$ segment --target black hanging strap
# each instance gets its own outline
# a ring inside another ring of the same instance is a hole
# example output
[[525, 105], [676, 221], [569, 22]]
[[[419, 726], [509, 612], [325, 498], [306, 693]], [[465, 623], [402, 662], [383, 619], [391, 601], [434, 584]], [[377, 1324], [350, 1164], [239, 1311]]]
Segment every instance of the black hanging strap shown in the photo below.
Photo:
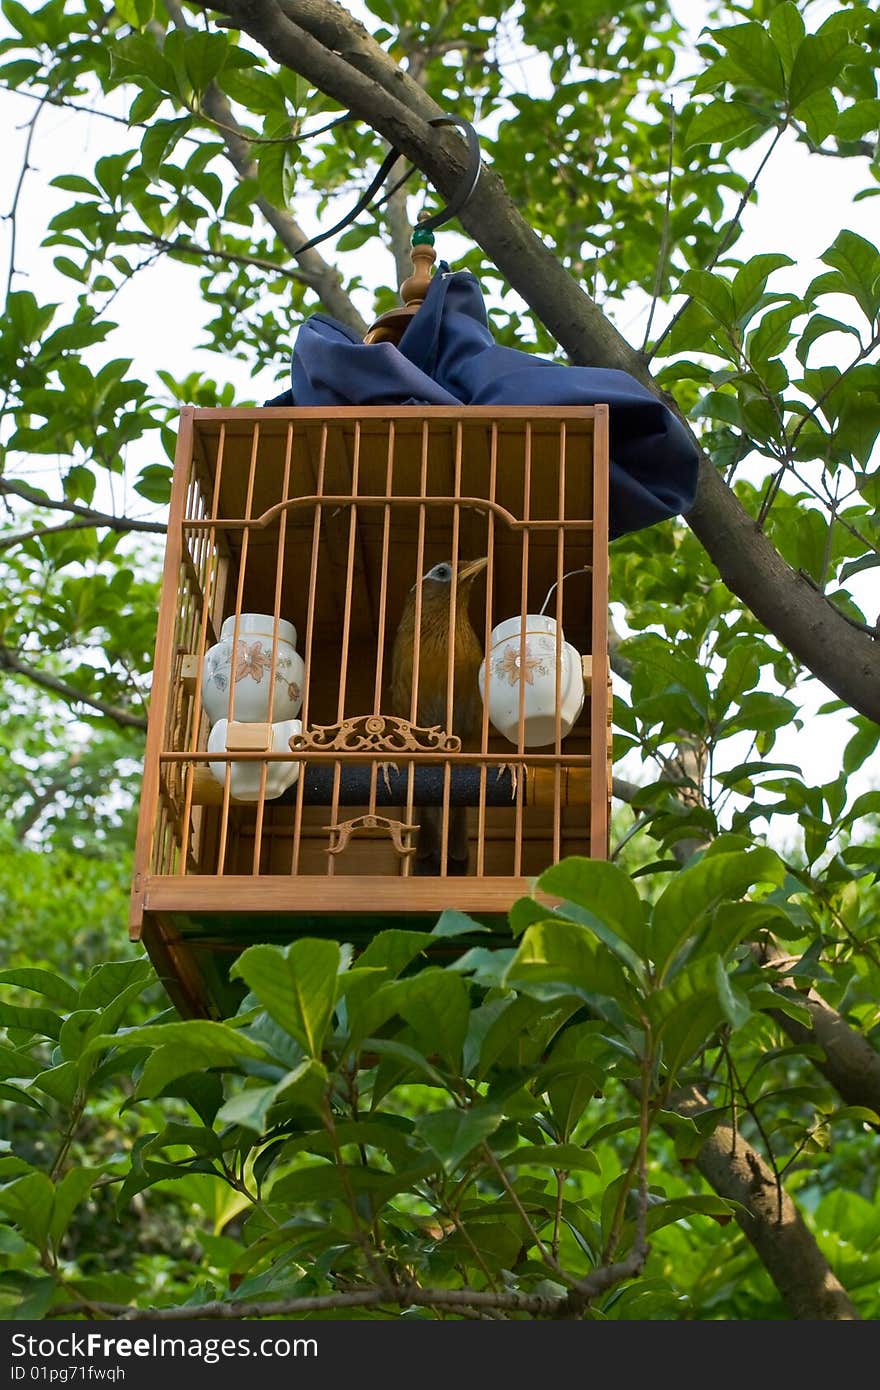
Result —
[[[473, 126], [463, 118], [450, 114], [444, 114], [427, 122], [431, 127], [452, 126], [461, 129], [467, 141], [468, 164], [461, 182], [449, 202], [436, 213], [426, 218], [419, 218], [418, 226], [422, 231], [432, 230], [449, 221], [463, 210], [477, 186], [481, 167], [479, 139]], [[305, 242], [293, 253], [298, 256], [351, 225], [361, 213], [370, 206], [374, 197], [401, 156], [397, 150], [392, 148], [381, 164], [369, 186], [351, 210], [335, 225]], [[377, 208], [381, 206], [415, 173], [416, 166], [410, 165], [400, 179], [373, 205]]]

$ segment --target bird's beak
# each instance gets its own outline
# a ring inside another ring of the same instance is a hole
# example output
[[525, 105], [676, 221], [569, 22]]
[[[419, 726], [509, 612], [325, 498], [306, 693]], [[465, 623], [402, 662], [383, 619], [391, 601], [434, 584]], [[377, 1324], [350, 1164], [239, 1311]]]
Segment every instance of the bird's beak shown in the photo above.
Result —
[[488, 563], [488, 555], [466, 563], [458, 572], [458, 582], [460, 583], [473, 579], [487, 567]]

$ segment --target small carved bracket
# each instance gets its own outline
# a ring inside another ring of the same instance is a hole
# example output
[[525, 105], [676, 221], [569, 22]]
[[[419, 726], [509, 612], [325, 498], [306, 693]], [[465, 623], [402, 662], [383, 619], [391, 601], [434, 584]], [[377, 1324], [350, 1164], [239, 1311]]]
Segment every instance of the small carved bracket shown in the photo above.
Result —
[[356, 834], [360, 831], [384, 831], [389, 834], [395, 849], [402, 858], [415, 853], [415, 847], [411, 842], [412, 835], [418, 830], [418, 826], [409, 824], [374, 814], [365, 814], [348, 821], [334, 825], [322, 827], [331, 835], [331, 842], [326, 852], [333, 855], [341, 853], [346, 847], [352, 835]]
[[453, 754], [461, 750], [461, 741], [458, 736], [447, 734], [441, 726], [421, 727], [395, 716], [369, 715], [352, 717], [330, 726], [315, 726], [300, 734], [294, 734], [289, 741], [292, 752], [316, 751], [325, 752], [371, 752], [384, 753], [407, 752], [446, 752]]

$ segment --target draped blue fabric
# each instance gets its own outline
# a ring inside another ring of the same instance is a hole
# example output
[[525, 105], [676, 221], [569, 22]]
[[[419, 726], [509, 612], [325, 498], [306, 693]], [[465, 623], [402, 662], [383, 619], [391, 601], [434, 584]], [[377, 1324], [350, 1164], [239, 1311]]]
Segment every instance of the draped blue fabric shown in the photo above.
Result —
[[608, 405], [610, 421], [610, 525], [612, 538], [645, 527], [690, 508], [696, 492], [697, 454], [678, 418], [651, 392], [624, 371], [564, 365], [494, 343], [478, 281], [469, 271], [451, 272], [442, 263], [421, 306], [398, 343], [364, 344], [351, 329], [321, 314], [310, 317], [298, 331], [292, 358], [292, 388], [266, 405], [328, 406], [429, 404], [434, 405]]

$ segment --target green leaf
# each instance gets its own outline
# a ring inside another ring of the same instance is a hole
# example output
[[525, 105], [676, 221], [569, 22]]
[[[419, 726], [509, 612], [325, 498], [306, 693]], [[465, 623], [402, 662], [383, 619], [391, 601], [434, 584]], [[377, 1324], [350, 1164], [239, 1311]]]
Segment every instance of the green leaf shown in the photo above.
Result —
[[845, 228], [839, 234], [832, 245], [822, 256], [822, 261], [840, 271], [846, 290], [853, 296], [868, 318], [872, 319], [880, 307], [880, 251], [864, 237]]
[[183, 59], [186, 73], [196, 93], [202, 93], [219, 74], [223, 69], [230, 51], [230, 43], [224, 35], [196, 31], [190, 28], [187, 33], [183, 51]]
[[441, 915], [431, 932], [432, 936], [445, 938], [471, 934], [488, 932], [490, 929], [467, 915], [454, 909], [445, 909]]
[[850, 45], [848, 35], [843, 31], [807, 35], [800, 44], [792, 66], [789, 88], [789, 103], [796, 112], [803, 102], [814, 94], [830, 88], [839, 72]]
[[850, 775], [865, 763], [880, 743], [880, 725], [864, 717], [857, 717], [854, 721], [857, 727], [856, 732], [846, 745], [843, 757], [843, 767], [846, 774]]
[[781, 253], [764, 253], [752, 257], [737, 271], [731, 284], [731, 289], [738, 321], [743, 326], [747, 323], [761, 301], [768, 280], [773, 271], [795, 264], [790, 257]]
[[748, 337], [746, 350], [750, 365], [760, 374], [762, 364], [781, 354], [792, 340], [791, 323], [802, 311], [801, 305], [796, 302], [782, 305], [765, 313], [758, 326]]
[[575, 923], [547, 921], [528, 927], [518, 950], [505, 975], [505, 986], [518, 988], [539, 998], [550, 998], [559, 993], [571, 992], [587, 1000], [598, 995], [612, 998], [625, 1008], [633, 1008], [633, 991], [619, 962], [607, 947], [597, 941], [587, 928]]
[[230, 973], [243, 979], [273, 1019], [308, 1050], [312, 1057], [319, 1058], [324, 1037], [332, 1016], [337, 990], [337, 977], [341, 958], [338, 943], [318, 938], [302, 938], [284, 949], [267, 945], [249, 947], [236, 961]]
[[283, 92], [275, 79], [266, 71], [255, 68], [227, 69], [223, 71], [220, 84], [225, 92], [236, 102], [253, 112], [264, 115], [285, 112], [285, 101]]
[[125, 22], [136, 28], [141, 28], [147, 24], [153, 15], [153, 0], [113, 0], [115, 10]]
[[696, 1194], [683, 1197], [666, 1199], [649, 1207], [646, 1224], [648, 1233], [652, 1233], [671, 1223], [696, 1215], [706, 1216], [717, 1220], [721, 1218], [722, 1224], [738, 1212], [745, 1212], [746, 1208], [733, 1200], [706, 1194]]
[[49, 1233], [55, 1243], [61, 1240], [68, 1228], [75, 1212], [102, 1173], [101, 1168], [77, 1166], [69, 1170], [55, 1188], [54, 1200]]
[[34, 967], [23, 967], [16, 969], [0, 971], [0, 984], [10, 984], [37, 993], [58, 1003], [65, 1009], [72, 1009], [77, 1006], [78, 992], [63, 978], [45, 969]]
[[178, 142], [191, 126], [191, 118], [187, 117], [156, 121], [144, 134], [141, 144], [141, 155], [145, 173], [151, 178], [159, 176], [164, 163]]
[[735, 713], [724, 719], [718, 727], [716, 737], [720, 739], [745, 731], [752, 733], [770, 731], [792, 725], [797, 714], [797, 708], [792, 701], [768, 691], [755, 691], [744, 696]]
[[769, 122], [766, 114], [741, 102], [718, 100], [699, 110], [688, 125], [684, 146], [689, 149], [701, 145], [723, 144], [740, 141], [742, 136], [754, 131], [754, 139]]
[[[146, 1061], [135, 1092], [139, 1098], [155, 1096], [179, 1076], [213, 1067], [239, 1067], [243, 1059], [265, 1059], [267, 1054], [263, 1048], [227, 1024], [205, 1020], [191, 1021], [133, 1028], [119, 1036], [126, 1045], [142, 1043], [155, 1048]], [[113, 1039], [98, 1037], [89, 1044], [89, 1049], [97, 1049]]]
[[365, 1051], [388, 1057], [395, 1061], [402, 1063], [407, 1070], [420, 1072], [435, 1085], [447, 1090], [447, 1079], [417, 1049], [393, 1039], [365, 1038], [363, 1045]]
[[503, 1167], [537, 1166], [572, 1172], [585, 1171], [601, 1174], [601, 1165], [596, 1156], [590, 1149], [582, 1148], [574, 1144], [548, 1144], [544, 1145], [522, 1145], [498, 1160]]
[[662, 978], [673, 960], [706, 916], [721, 902], [741, 897], [749, 888], [759, 882], [781, 884], [785, 876], [785, 867], [776, 852], [764, 847], [751, 850], [705, 856], [696, 864], [681, 871], [664, 890], [654, 907], [651, 928], [651, 949], [655, 965]]
[[710, 312], [717, 323], [730, 327], [734, 327], [736, 316], [733, 293], [729, 282], [720, 277], [703, 270], [689, 270], [681, 278], [680, 285], [682, 290]]
[[328, 1074], [321, 1063], [308, 1058], [279, 1082], [270, 1086], [248, 1086], [226, 1101], [218, 1113], [219, 1121], [228, 1124], [236, 1124], [262, 1135], [268, 1127], [270, 1110], [284, 1102], [293, 1103], [321, 1114], [328, 1084]]
[[675, 976], [672, 983], [652, 993], [647, 1000], [646, 1008], [653, 1027], [655, 1045], [662, 1045], [664, 1063], [671, 1081], [692, 1057], [710, 1042], [723, 1021], [734, 1027], [740, 1026], [748, 1015], [748, 1007], [740, 1003], [733, 994], [723, 963], [719, 955], [701, 957], [685, 965]]
[[336, 1200], [348, 1202], [349, 1194], [369, 1196], [372, 1204], [382, 1205], [399, 1193], [408, 1191], [437, 1168], [436, 1160], [425, 1159], [422, 1163], [409, 1169], [393, 1173], [358, 1164], [350, 1166], [328, 1163], [302, 1168], [279, 1179], [272, 1185], [271, 1206], [275, 1208], [278, 1203], [300, 1204]]
[[6, 1213], [29, 1241], [41, 1249], [45, 1246], [49, 1233], [55, 1193], [53, 1185], [47, 1174], [36, 1172], [15, 1179], [11, 1182], [0, 1187], [0, 1210]]
[[34, 1079], [32, 1084], [66, 1107], [72, 1106], [79, 1082], [78, 1068], [75, 1061], [67, 1061], [42, 1072]]
[[400, 982], [401, 996], [398, 1010], [414, 1030], [427, 1055], [438, 1053], [451, 1068], [456, 1069], [460, 1066], [462, 1049], [468, 1026], [470, 1012], [467, 986], [458, 974], [430, 967], [413, 978]]
[[452, 1173], [471, 1152], [497, 1129], [503, 1117], [501, 1108], [491, 1103], [474, 1104], [466, 1109], [452, 1108], [423, 1115], [416, 1123], [415, 1132], [441, 1161], [446, 1172]]
[[790, 75], [795, 57], [805, 34], [805, 26], [797, 5], [791, 0], [783, 0], [783, 4], [778, 4], [772, 11], [769, 20], [769, 33], [780, 59], [786, 78]]
[[785, 94], [785, 80], [782, 62], [769, 34], [762, 24], [754, 21], [728, 28], [714, 31], [714, 37], [725, 49], [730, 60], [736, 68], [756, 85], [776, 97], [782, 98]]
[[858, 340], [858, 333], [854, 326], [845, 324], [838, 320], [822, 314], [814, 314], [810, 318], [800, 337], [796, 352], [799, 361], [805, 366], [810, 347], [817, 339], [830, 333], [843, 333], [855, 336]]
[[645, 943], [645, 914], [641, 900], [629, 876], [614, 864], [571, 855], [545, 871], [538, 880], [536, 887], [540, 892], [563, 898], [585, 909], [614, 933], [639, 957], [643, 955]]
[[19, 1029], [30, 1034], [53, 1038], [59, 1037], [63, 1024], [62, 1018], [57, 1014], [49, 1010], [41, 1008], [0, 1003], [0, 1026]]
[[492, 1001], [501, 1005], [482, 1038], [479, 1054], [479, 1065], [477, 1071], [477, 1079], [482, 1080], [501, 1056], [520, 1038], [527, 1042], [526, 1031], [529, 1023], [543, 1009], [540, 1002], [521, 996], [508, 1001]]
[[880, 129], [880, 99], [873, 97], [855, 102], [840, 113], [837, 124], [837, 136], [840, 141], [850, 141], [857, 140]]
[[83, 1009], [102, 1009], [108, 1005], [130, 985], [137, 981], [145, 984], [153, 978], [153, 968], [148, 960], [141, 959], [104, 962], [93, 969], [79, 994], [79, 1006]]

